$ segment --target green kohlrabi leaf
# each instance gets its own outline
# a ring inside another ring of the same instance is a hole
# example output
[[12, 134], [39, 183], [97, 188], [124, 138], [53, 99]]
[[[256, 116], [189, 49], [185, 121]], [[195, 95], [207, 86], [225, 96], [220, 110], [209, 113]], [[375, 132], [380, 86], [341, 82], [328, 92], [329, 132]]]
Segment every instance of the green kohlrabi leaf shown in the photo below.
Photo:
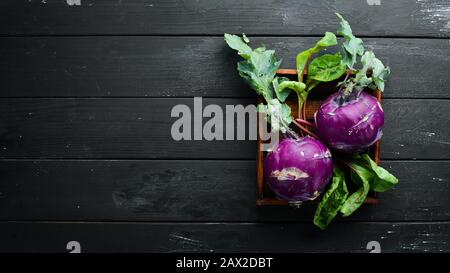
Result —
[[261, 105], [263, 104], [258, 105], [257, 110], [266, 114], [269, 122], [270, 122], [272, 131], [280, 131], [285, 133], [293, 119], [292, 119], [290, 107], [287, 104], [281, 103], [276, 98], [271, 100], [267, 101], [267, 105]]
[[[245, 59], [237, 63], [237, 69], [240, 76], [260, 95], [264, 98], [267, 104], [258, 104], [257, 111], [266, 114], [267, 121], [271, 123], [272, 131], [288, 132], [295, 135], [295, 133], [288, 127], [292, 121], [291, 110], [288, 105], [280, 102], [285, 100], [291, 89], [297, 92], [304, 89], [304, 84], [290, 81], [286, 78], [276, 78], [276, 72], [282, 61], [276, 59], [274, 50], [268, 50], [263, 46], [257, 48], [253, 50], [246, 44], [250, 41], [243, 33], [243, 38], [229, 34], [225, 34], [225, 40], [230, 47], [238, 51], [238, 54]], [[273, 91], [276, 91], [277, 100], [273, 98]]]
[[333, 46], [337, 44], [337, 40], [336, 36], [332, 33], [330, 32], [326, 32], [323, 38], [322, 38], [317, 42], [315, 46], [307, 50], [300, 52], [296, 57], [296, 61], [297, 71], [299, 82], [303, 82], [303, 72], [309, 59], [311, 55], [319, 52], [324, 48], [329, 46]]
[[345, 175], [339, 167], [335, 165], [333, 175], [332, 181], [327, 191], [323, 195], [322, 199], [318, 205], [317, 209], [316, 209], [313, 222], [317, 226], [322, 229], [325, 229], [338, 213], [345, 201], [348, 195], [348, 191], [346, 185], [345, 179]]
[[250, 41], [246, 35], [245, 34], [244, 32], [242, 35], [242, 38], [245, 43], [249, 43]]
[[306, 86], [306, 92], [308, 93], [321, 82], [310, 78], [309, 76], [306, 83], [307, 88]]
[[370, 187], [369, 181], [371, 177], [371, 172], [368, 170], [355, 164], [351, 164], [351, 180], [357, 184], [362, 186], [358, 190], [349, 196], [345, 202], [340, 210], [344, 217], [350, 216], [354, 212], [361, 206], [366, 198], [369, 191]]
[[305, 85], [306, 84], [295, 81], [291, 81], [287, 78], [283, 77], [276, 77], [273, 81], [273, 87], [276, 95], [278, 99], [283, 103], [288, 96], [291, 91], [291, 90], [299, 94], [305, 91]]
[[229, 46], [230, 48], [235, 49], [242, 58], [246, 59], [250, 58], [250, 53], [251, 55], [252, 49], [246, 44], [249, 43], [249, 40], [244, 33], [242, 38], [238, 36], [230, 34], [224, 33], [224, 38], [226, 42]]
[[256, 111], [262, 113], [267, 113], [267, 105], [263, 104], [264, 103], [259, 103], [256, 107]]
[[281, 114], [282, 122], [286, 129], [289, 125], [291, 123], [293, 119], [291, 115], [291, 108], [286, 104], [281, 104]]
[[[361, 58], [361, 62], [363, 66], [358, 72], [355, 76], [355, 86], [358, 90], [362, 90], [366, 87], [373, 89], [379, 89], [380, 91], [384, 91], [384, 83], [390, 73], [389, 67], [385, 67], [379, 59], [377, 59], [372, 51], [366, 51]], [[372, 71], [371, 77], [367, 77], [367, 71]]]
[[335, 80], [339, 78], [344, 74], [346, 70], [346, 66], [342, 62], [341, 55], [338, 53], [333, 55], [331, 54], [326, 54], [316, 58], [312, 60], [308, 68], [308, 78], [319, 81], [323, 82], [327, 82]]
[[279, 87], [281, 90], [290, 89], [296, 92], [296, 93], [300, 93], [304, 91], [305, 87], [305, 84], [300, 82], [294, 81], [284, 81], [279, 84]]
[[351, 180], [357, 184], [362, 186], [360, 189], [349, 197], [343, 206], [341, 211], [345, 217], [353, 213], [363, 202], [370, 188], [371, 189], [378, 192], [383, 192], [389, 189], [398, 183], [398, 179], [387, 171], [378, 165], [366, 154], [356, 155], [351, 158], [349, 163], [351, 171]]
[[272, 82], [273, 88], [276, 95], [276, 96], [280, 102], [284, 102], [285, 100], [289, 95], [291, 91], [291, 90], [286, 88], [284, 89], [281, 88], [280, 85], [283, 82], [287, 82], [291, 81], [287, 78], [285, 77], [275, 77], [273, 81]]
[[272, 130], [277, 131], [282, 130], [280, 131], [285, 132], [285, 128], [287, 128], [292, 121], [291, 110], [289, 106], [285, 103], [281, 103], [276, 99], [272, 99], [266, 104], [261, 103], [257, 105], [257, 112], [264, 113], [266, 114], [267, 121], [272, 124]]
[[250, 54], [250, 59], [239, 62], [237, 67], [240, 76], [244, 78], [247, 82], [258, 94], [263, 96], [267, 100], [273, 99], [272, 98], [273, 89], [272, 82], [275, 76], [277, 70], [281, 62], [276, 59], [273, 50], [262, 50], [262, 48], [258, 48]]
[[343, 36], [345, 40], [342, 46], [344, 51], [343, 62], [348, 67], [352, 70], [355, 63], [356, 63], [356, 59], [357, 55], [362, 56], [364, 52], [364, 48], [362, 40], [359, 38], [357, 38], [353, 35], [352, 30], [348, 22], [338, 13], [335, 13], [340, 20], [340, 27], [337, 33]]
[[385, 67], [381, 61], [375, 57], [374, 53], [372, 51], [368, 51], [370, 52], [368, 57], [371, 58], [371, 66], [372, 74], [371, 76], [373, 81], [376, 86], [380, 91], [384, 91], [385, 82], [390, 73], [390, 71], [389, 67]]
[[393, 187], [398, 183], [398, 179], [393, 175], [383, 168], [379, 166], [366, 154], [361, 154], [363, 155], [353, 157], [352, 161], [353, 163], [365, 168], [371, 172], [371, 176], [369, 182], [372, 190], [379, 192], [383, 192]]
[[273, 89], [272, 82], [276, 74], [276, 71], [281, 63], [281, 60], [276, 59], [274, 50], [268, 50], [264, 47], [260, 47], [253, 50], [247, 45], [248, 39], [247, 37], [241, 38], [235, 35], [225, 34], [225, 40], [230, 47], [238, 51], [238, 54], [242, 56], [245, 60], [238, 62], [237, 69], [241, 77], [245, 79], [252, 89], [253, 89], [267, 101], [272, 99]]

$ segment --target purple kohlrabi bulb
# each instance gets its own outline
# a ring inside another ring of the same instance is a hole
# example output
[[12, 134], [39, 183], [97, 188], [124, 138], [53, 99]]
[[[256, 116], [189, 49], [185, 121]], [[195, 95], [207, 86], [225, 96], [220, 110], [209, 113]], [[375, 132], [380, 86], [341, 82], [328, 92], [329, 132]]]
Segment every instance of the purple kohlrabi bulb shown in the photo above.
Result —
[[330, 96], [321, 104], [315, 115], [315, 122], [320, 138], [331, 148], [346, 153], [355, 153], [362, 152], [381, 138], [382, 134], [382, 128], [384, 124], [384, 114], [380, 104], [375, 97], [365, 92], [361, 92], [357, 97], [341, 103], [338, 92]]
[[295, 139], [288, 138], [281, 141], [274, 150], [269, 153], [265, 159], [264, 166], [264, 173], [266, 181], [273, 192], [279, 197], [285, 199], [294, 203], [303, 201], [312, 200], [318, 197], [330, 180], [333, 170], [333, 164], [330, 152], [327, 147], [318, 140], [310, 137], [303, 137], [305, 138]]

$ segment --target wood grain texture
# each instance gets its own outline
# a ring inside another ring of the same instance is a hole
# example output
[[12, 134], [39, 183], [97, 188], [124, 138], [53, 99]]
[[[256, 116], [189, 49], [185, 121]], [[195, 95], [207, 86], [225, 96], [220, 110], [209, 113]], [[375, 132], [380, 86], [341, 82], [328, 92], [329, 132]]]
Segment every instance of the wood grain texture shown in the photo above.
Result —
[[[182, 104], [189, 105], [193, 114], [193, 99], [168, 98], [150, 99], [10, 99], [0, 100], [0, 158], [35, 158], [134, 159], [256, 159], [256, 141], [174, 141], [171, 136], [171, 126], [178, 118], [171, 118], [171, 110], [175, 105]], [[386, 99], [382, 102], [386, 116], [383, 139], [381, 141], [381, 159], [450, 159], [449, 127], [444, 125], [449, 124], [450, 100], [436, 100]], [[225, 109], [225, 105], [232, 105], [253, 103], [252, 99], [203, 99], [203, 105], [216, 104]]]
[[[231, 0], [216, 1], [204, 0], [81, 0], [81, 6], [69, 6], [65, 0], [1, 0], [0, 8], [0, 252], [66, 252], [67, 241], [80, 241], [83, 252], [368, 252], [366, 246], [369, 241], [380, 241], [382, 252], [450, 252], [450, 148], [450, 77], [450, 2], [446, 0], [419, 0], [377, 1], [360, 0], [350, 1], [267, 0], [255, 1]], [[386, 121], [381, 147], [382, 165], [399, 178], [400, 182], [394, 189], [380, 195], [380, 203], [375, 206], [364, 206], [348, 219], [339, 218], [323, 233], [311, 223], [314, 207], [307, 203], [300, 211], [287, 207], [256, 207], [256, 141], [173, 141], [170, 135], [171, 124], [177, 119], [170, 117], [171, 108], [178, 104], [192, 105], [194, 96], [205, 97], [203, 104], [255, 104], [255, 96], [237, 75], [235, 67], [239, 57], [223, 43], [222, 33], [248, 33], [254, 46], [263, 43], [276, 50], [277, 56], [284, 59], [282, 68], [294, 68], [294, 55], [313, 44], [326, 31], [335, 31], [339, 24], [333, 12], [340, 12], [351, 24], [356, 35], [365, 37], [364, 42], [392, 71], [383, 99]]]
[[446, 252], [450, 251], [449, 243], [450, 225], [448, 222], [438, 223], [356, 223], [336, 224], [325, 232], [319, 230], [310, 224], [296, 224], [278, 223], [274, 224], [236, 223], [225, 224], [219, 223], [206, 223], [200, 224], [182, 223], [60, 223], [0, 222], [0, 229], [0, 252], [67, 252], [66, 247], [67, 242], [75, 240], [81, 243], [81, 252], [221, 252], [357, 252], [366, 253], [370, 251], [366, 249], [368, 241], [379, 241], [381, 248], [381, 252]]
[[380, 5], [368, 5], [377, 1], [358, 0], [354, 1], [336, 1], [332, 0], [320, 1], [296, 0], [280, 1], [272, 0], [250, 1], [235, 0], [217, 1], [202, 0], [198, 1], [166, 0], [101, 1], [81, 0], [81, 6], [69, 6], [66, 1], [50, 0], [3, 0], [0, 4], [0, 33], [4, 35], [30, 34], [42, 34], [47, 35], [60, 34], [169, 34], [173, 35], [196, 34], [220, 34], [227, 32], [255, 34], [296, 35], [320, 35], [326, 31], [335, 31], [339, 23], [333, 12], [339, 12], [349, 20], [358, 35], [377, 36], [405, 36], [450, 37], [450, 16], [448, 12], [450, 5], [447, 0], [415, 1], [404, 0], [390, 1], [379, 0]]
[[[147, 160], [143, 161], [79, 160], [52, 160], [20, 161], [1, 160], [0, 168], [0, 220], [61, 220], [118, 221], [193, 221], [260, 222], [265, 221], [306, 222], [310, 225], [316, 205], [305, 203], [299, 211], [289, 207], [256, 207], [256, 169], [255, 162], [251, 160], [242, 161], [206, 160]], [[383, 161], [382, 165], [398, 177], [400, 183], [393, 189], [380, 195], [380, 203], [374, 206], [366, 204], [352, 216], [337, 221], [450, 221], [450, 202], [448, 195], [450, 188], [450, 161]]]
[[[208, 97], [255, 97], [254, 92], [247, 87], [239, 77], [235, 69], [238, 58], [234, 51], [226, 47], [222, 37], [146, 37], [123, 36], [117, 37], [32, 37], [0, 38], [0, 73], [5, 80], [0, 81], [0, 97], [181, 97], [203, 96]], [[450, 80], [447, 74], [450, 69], [450, 40], [434, 39], [399, 39], [365, 38], [365, 43], [368, 49], [372, 49], [383, 62], [391, 67], [392, 71], [383, 98], [448, 98], [450, 94]], [[298, 52], [312, 46], [318, 38], [310, 37], [303, 38], [285, 37], [280, 38], [266, 37], [250, 38], [254, 46], [264, 43], [271, 48], [275, 48], [278, 57], [283, 59], [282, 67], [295, 68], [295, 57]], [[335, 47], [330, 53], [340, 49]]]

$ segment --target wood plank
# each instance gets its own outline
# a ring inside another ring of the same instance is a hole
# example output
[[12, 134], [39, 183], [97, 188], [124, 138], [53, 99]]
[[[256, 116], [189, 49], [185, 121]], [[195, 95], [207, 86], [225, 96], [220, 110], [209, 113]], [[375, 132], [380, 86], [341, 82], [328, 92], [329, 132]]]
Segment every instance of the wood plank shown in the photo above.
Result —
[[334, 12], [340, 12], [350, 21], [357, 34], [375, 36], [418, 36], [449, 37], [450, 29], [449, 25], [450, 19], [448, 12], [450, 5], [447, 0], [415, 1], [402, 0], [392, 1], [371, 1], [361, 0], [348, 2], [327, 0], [323, 1], [292, 0], [284, 1], [265, 0], [261, 1], [247, 1], [231, 0], [221, 1], [141, 0], [126, 1], [88, 0], [80, 0], [80, 6], [66, 4], [69, 1], [45, 0], [3, 0], [0, 4], [0, 33], [4, 35], [31, 34], [57, 35], [66, 34], [202, 34], [221, 34], [226, 31], [235, 33], [293, 35], [319, 35], [326, 31], [336, 31], [337, 22]]
[[450, 124], [450, 116], [447, 114], [450, 109], [450, 101], [430, 100], [386, 100], [382, 102], [385, 113], [385, 120], [384, 135], [381, 142], [380, 154], [381, 158], [411, 158], [416, 159], [425, 158], [446, 159], [450, 158], [450, 130], [448, 124]]
[[[134, 159], [256, 159], [256, 141], [174, 141], [171, 136], [171, 126], [178, 118], [170, 118], [171, 110], [175, 105], [184, 104], [193, 109], [193, 99], [162, 98], [158, 99], [4, 99], [0, 101], [0, 158], [43, 158]], [[442, 126], [449, 123], [450, 100], [391, 100], [386, 99], [383, 103], [386, 113], [385, 135], [381, 143], [381, 159], [450, 159], [449, 142], [449, 126]], [[254, 103], [249, 99], [203, 99], [203, 105], [216, 104], [225, 109], [225, 105], [233, 105]]]
[[231, 224], [213, 223], [194, 224], [188, 223], [43, 223], [18, 222], [0, 222], [0, 242], [0, 252], [69, 252], [66, 248], [68, 241], [76, 241], [80, 243], [82, 252], [243, 252], [353, 252], [368, 253], [367, 244], [371, 241], [378, 241], [382, 252], [446, 252], [450, 251], [449, 243], [450, 223], [349, 223], [335, 225], [325, 232], [321, 231], [309, 224], [288, 224], [284, 223], [274, 224], [236, 223]]
[[[20, 161], [1, 160], [0, 168], [0, 220], [79, 220], [156, 221], [264, 221], [311, 222], [316, 205], [307, 203], [299, 210], [288, 207], [256, 207], [256, 163], [251, 160], [242, 161], [206, 160], [147, 160], [143, 161], [87, 160], [52, 160]], [[450, 202], [448, 195], [450, 188], [450, 161], [383, 161], [382, 165], [397, 176], [401, 182], [393, 189], [380, 195], [380, 203], [376, 206], [366, 205], [349, 218], [335, 219], [339, 221], [409, 221], [450, 220]]]
[[[208, 97], [255, 97], [254, 92], [249, 89], [238, 76], [235, 69], [238, 58], [233, 50], [227, 48], [222, 37], [64, 37], [0, 38], [0, 72], [5, 80], [0, 82], [0, 97], [184, 97], [199, 96]], [[450, 44], [448, 40], [434, 39], [398, 39], [366, 38], [366, 45], [375, 51], [378, 57], [391, 67], [392, 75], [388, 82], [384, 98], [448, 98], [450, 93], [450, 80], [446, 72], [450, 70]], [[310, 37], [304, 38], [286, 37], [282, 38], [260, 37], [252, 39], [254, 45], [264, 44], [277, 50], [277, 55], [284, 60], [282, 67], [295, 68], [295, 55], [301, 50], [312, 46], [318, 38]]]

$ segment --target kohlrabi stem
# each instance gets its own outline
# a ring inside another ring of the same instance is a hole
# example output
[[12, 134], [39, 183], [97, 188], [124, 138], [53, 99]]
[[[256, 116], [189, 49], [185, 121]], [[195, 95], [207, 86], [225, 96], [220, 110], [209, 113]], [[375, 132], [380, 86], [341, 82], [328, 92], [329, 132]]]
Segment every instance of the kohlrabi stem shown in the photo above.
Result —
[[287, 133], [297, 140], [300, 138], [295, 132], [288, 127], [286, 128], [285, 128]]
[[346, 75], [342, 84], [341, 85], [339, 90], [338, 91], [339, 95], [341, 93], [343, 88], [344, 88], [345, 84], [348, 79], [350, 75], [350, 70], [347, 70], [346, 73]]
[[296, 126], [309, 135], [317, 139], [318, 139], [320, 138], [305, 127], [300, 124], [300, 123], [295, 120], [293, 120], [293, 122]]
[[[277, 117], [277, 118], [280, 122], [280, 126], [281, 126], [285, 129], [287, 134], [288, 134], [292, 137], [296, 139], [298, 139], [300, 138], [297, 133], [294, 132], [289, 126], [289, 124], [286, 124], [280, 116], [279, 114]], [[266, 105], [269, 105], [269, 101], [271, 100], [264, 95], [263, 96], [263, 97], [266, 103]]]
[[299, 94], [297, 94], [298, 102], [298, 118], [302, 118], [302, 114], [303, 104], [304, 101], [301, 95]]
[[302, 119], [306, 120], [306, 107], [307, 99], [309, 92], [310, 91], [306, 91], [305, 93], [302, 109]]
[[304, 119], [299, 119], [301, 118], [295, 120], [301, 124], [303, 124], [309, 126], [314, 127], [314, 124], [311, 123]]
[[306, 119], [306, 101], [309, 93], [310, 92], [306, 90], [305, 89], [303, 93], [297, 93], [298, 103], [298, 118], [302, 119]]
[[355, 85], [353, 81], [349, 81], [349, 77], [351, 73], [350, 69], [346, 72], [346, 76], [339, 89], [337, 93], [338, 104], [341, 105], [345, 102], [349, 100], [350, 100], [350, 96], [353, 92]]
[[297, 133], [294, 132], [289, 126], [289, 124], [286, 124], [280, 116], [278, 114], [277, 118], [279, 122], [280, 121], [281, 124], [279, 125], [281, 126], [285, 129], [286, 133], [287, 133], [292, 137], [298, 140], [300, 138]]
[[[302, 114], [303, 112], [304, 100], [301, 95], [302, 94], [297, 93], [298, 103], [298, 118], [301, 119], [303, 118], [303, 114]], [[303, 137], [304, 136], [303, 131], [300, 131], [300, 133]], [[295, 125], [295, 120], [294, 123]]]

